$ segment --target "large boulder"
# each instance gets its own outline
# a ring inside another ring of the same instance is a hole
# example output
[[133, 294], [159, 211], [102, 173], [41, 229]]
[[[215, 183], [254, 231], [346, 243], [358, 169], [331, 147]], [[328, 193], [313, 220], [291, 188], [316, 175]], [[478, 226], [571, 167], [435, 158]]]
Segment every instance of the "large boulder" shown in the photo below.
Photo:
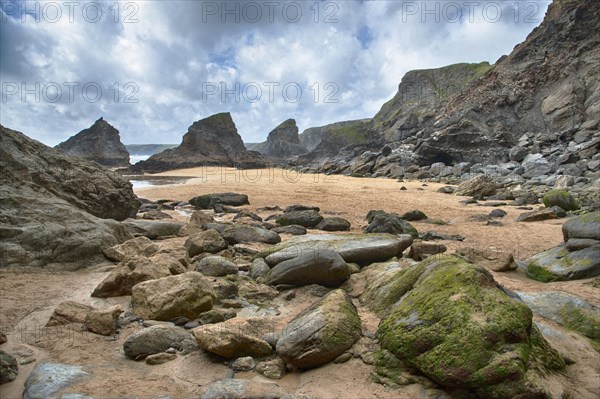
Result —
[[200, 348], [206, 351], [228, 359], [232, 359], [246, 356], [257, 357], [265, 357], [271, 355], [272, 351], [271, 345], [262, 338], [272, 332], [272, 325], [269, 319], [253, 318], [239, 320], [234, 318], [221, 323], [204, 325], [193, 329], [192, 332]]
[[517, 269], [518, 266], [512, 254], [507, 252], [502, 251], [489, 248], [484, 250], [482, 249], [471, 247], [464, 247], [456, 250], [459, 255], [463, 257], [469, 262], [483, 267], [491, 271], [500, 272], [508, 271]]
[[600, 245], [593, 245], [580, 250], [571, 252], [563, 244], [558, 246], [534, 255], [525, 261], [527, 274], [531, 278], [544, 282], [572, 280], [594, 277], [600, 275]]
[[161, 278], [140, 283], [133, 287], [131, 300], [132, 312], [146, 319], [163, 320], [168, 321], [180, 316], [186, 317], [191, 320], [195, 319], [204, 311], [211, 309], [216, 297], [214, 292], [207, 280], [199, 272], [188, 272], [179, 275]]
[[182, 328], [168, 325], [156, 325], [142, 329], [130, 335], [124, 342], [123, 347], [126, 356], [131, 359], [140, 360], [145, 358], [150, 355], [167, 351], [170, 348], [174, 348], [185, 353], [193, 350], [197, 348], [196, 342], [193, 336]]
[[486, 175], [478, 175], [460, 184], [457, 188], [455, 192], [456, 195], [465, 196], [479, 196], [483, 197], [495, 195], [499, 187], [498, 183], [490, 176]]
[[276, 246], [261, 254], [271, 267], [281, 262], [295, 257], [305, 252], [320, 251], [328, 249], [336, 251], [348, 263], [354, 263], [367, 264], [380, 261], [384, 261], [396, 256], [400, 256], [404, 250], [412, 244], [413, 240], [410, 235], [370, 234], [312, 234], [299, 237], [295, 237]]
[[117, 327], [117, 321], [120, 315], [124, 311], [120, 305], [115, 305], [104, 309], [95, 309], [91, 311], [86, 315], [85, 324], [88, 330], [93, 333], [107, 336], [115, 334]]
[[[428, 259], [413, 266], [411, 272], [398, 273], [393, 283], [398, 289], [393, 293], [398, 299], [385, 313], [378, 330], [378, 336], [382, 347], [403, 363], [416, 369], [443, 387], [464, 389], [469, 391], [479, 398], [511, 398], [539, 394], [540, 390], [533, 388], [529, 380], [530, 372], [541, 370], [561, 369], [565, 366], [562, 358], [544, 339], [532, 322], [532, 311], [523, 303], [507, 295], [484, 268], [471, 265], [456, 257], [444, 255]], [[381, 359], [377, 368], [393, 372], [392, 362]]]
[[347, 281], [351, 274], [350, 268], [339, 254], [333, 250], [325, 249], [317, 251], [306, 251], [295, 257], [279, 263], [269, 271], [266, 277], [266, 283], [273, 285], [278, 285], [282, 284], [289, 285], [300, 286], [312, 284], [317, 284], [330, 287], [336, 287]]
[[219, 256], [207, 256], [200, 260], [195, 268], [196, 271], [201, 273], [206, 276], [218, 277], [222, 277], [227, 275], [238, 274], [238, 266], [233, 262], [223, 257]]
[[125, 228], [113, 219], [120, 220], [135, 215], [139, 206], [139, 201], [133, 193], [131, 184], [120, 176], [105, 169], [95, 163], [79, 158], [68, 156], [27, 137], [21, 133], [0, 126], [0, 218], [0, 229], [2, 233], [0, 240], [0, 251], [3, 257], [2, 266], [25, 266], [68, 269], [75, 269], [105, 260], [103, 250], [132, 238]]
[[318, 367], [333, 360], [341, 354], [352, 347], [361, 335], [361, 322], [356, 309], [348, 295], [343, 291], [339, 289], [329, 293], [318, 302], [302, 312], [286, 325], [276, 346], [277, 354], [287, 362], [299, 368], [311, 368]]
[[203, 253], [217, 253], [227, 248], [228, 244], [216, 230], [212, 229], [207, 229], [209, 230], [199, 232], [189, 237], [185, 243], [185, 247], [190, 258]]
[[129, 166], [129, 153], [125, 146], [121, 143], [120, 138], [119, 131], [107, 122], [101, 117], [90, 127], [81, 131], [64, 142], [58, 144], [55, 148], [60, 151], [72, 156], [81, 157], [107, 167], [125, 167]]
[[249, 205], [248, 196], [244, 194], [240, 194], [236, 193], [227, 192], [225, 193], [217, 193], [207, 194], [191, 198], [189, 201], [190, 204], [194, 206], [198, 209], [211, 209], [218, 204], [232, 206], [238, 206]]
[[134, 165], [133, 170], [153, 172], [202, 166], [225, 166], [242, 168], [255, 167], [265, 167], [266, 163], [258, 152], [247, 151], [230, 114], [226, 112], [213, 115], [193, 123], [183, 137], [181, 144], [177, 147], [168, 149]]
[[182, 265], [175, 259], [167, 255], [162, 254], [158, 254], [153, 257], [149, 258], [142, 256], [138, 256], [131, 258], [120, 264], [107, 276], [96, 287], [90, 296], [94, 297], [105, 298], [127, 295], [131, 295], [133, 286], [141, 282], [170, 276], [173, 274], [171, 270], [175, 270]]
[[183, 236], [190, 235], [190, 236], [203, 230], [202, 227], [204, 224], [214, 222], [213, 216], [209, 215], [200, 210], [195, 210], [192, 214], [188, 223], [188, 224], [181, 228], [179, 235]]
[[88, 313], [95, 309], [91, 306], [71, 301], [66, 301], [61, 303], [55, 308], [46, 325], [47, 327], [51, 326], [64, 325], [72, 323], [77, 323], [84, 324]]
[[68, 397], [69, 396], [60, 394], [61, 391], [89, 376], [80, 366], [69, 365], [65, 364], [44, 362], [37, 365], [32, 371], [25, 383], [25, 389], [23, 393], [23, 399], [56, 399]]
[[339, 217], [325, 217], [316, 227], [316, 229], [327, 231], [349, 231], [351, 226], [350, 222], [343, 218]]
[[579, 209], [580, 207], [579, 205], [572, 195], [572, 194], [567, 191], [556, 189], [558, 190], [552, 190], [546, 193], [543, 197], [543, 201], [544, 205], [548, 208], [555, 206], [559, 207], [566, 211], [573, 211]]
[[600, 212], [594, 212], [582, 215], [571, 218], [564, 223], [562, 229], [564, 241], [567, 241], [571, 239], [587, 239], [600, 240]]
[[210, 229], [215, 229], [223, 238], [229, 244], [234, 245], [239, 243], [256, 242], [271, 244], [278, 244], [281, 240], [280, 236], [275, 232], [254, 226], [237, 224], [217, 223], [206, 223], [203, 228]]

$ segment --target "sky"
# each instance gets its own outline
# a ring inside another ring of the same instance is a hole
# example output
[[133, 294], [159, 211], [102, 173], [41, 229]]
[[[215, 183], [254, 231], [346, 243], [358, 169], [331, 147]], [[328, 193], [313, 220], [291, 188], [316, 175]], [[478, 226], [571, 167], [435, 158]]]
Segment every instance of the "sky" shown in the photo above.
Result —
[[395, 93], [403, 75], [409, 70], [434, 68], [460, 62], [494, 62], [523, 40], [542, 20], [551, 0], [524, 1], [452, 0], [425, 1], [125, 1], [1, 1], [0, 6], [0, 77], [1, 85], [0, 124], [53, 146], [91, 125], [101, 116], [119, 130], [123, 143], [178, 143], [193, 122], [219, 112], [230, 112], [244, 142], [261, 142], [276, 125], [289, 118], [295, 118], [300, 130], [339, 121], [372, 117]]

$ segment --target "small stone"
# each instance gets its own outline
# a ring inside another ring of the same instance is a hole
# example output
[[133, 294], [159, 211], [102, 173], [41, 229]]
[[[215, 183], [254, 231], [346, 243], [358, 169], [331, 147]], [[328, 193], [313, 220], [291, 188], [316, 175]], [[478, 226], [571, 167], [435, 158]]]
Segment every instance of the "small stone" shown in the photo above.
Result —
[[285, 373], [285, 364], [281, 358], [278, 357], [272, 360], [259, 363], [256, 367], [256, 372], [270, 379], [278, 379], [282, 378]]
[[237, 359], [232, 363], [231, 368], [235, 371], [237, 372], [242, 371], [249, 371], [253, 370], [256, 366], [256, 364], [253, 358], [249, 356], [245, 356], [247, 357], [241, 357]]
[[285, 301], [290, 301], [296, 297], [296, 294], [294, 290], [291, 290], [286, 293], [285, 293], [283, 297]]
[[374, 364], [375, 360], [375, 357], [373, 352], [365, 352], [360, 355], [361, 360], [365, 363], [365, 364], [370, 365]]
[[192, 321], [185, 324], [184, 327], [186, 329], [192, 329], [197, 327], [201, 324], [196, 320], [194, 321]]
[[352, 353], [348, 352], [345, 352], [338, 356], [334, 361], [335, 364], [345, 363], [346, 362], [352, 358]]
[[0, 384], [7, 383], [13, 381], [17, 377], [18, 373], [18, 364], [16, 359], [10, 355], [0, 350]]
[[404, 186], [403, 186], [399, 189], [402, 191], [406, 191], [408, 189]]
[[148, 320], [144, 320], [141, 324], [145, 327], [149, 327], [159, 325], [171, 326], [175, 326], [174, 323], [166, 321]]
[[500, 209], [493, 209], [489, 214], [490, 217], [495, 218], [501, 218], [506, 216], [507, 214], [504, 210]]
[[179, 316], [175, 318], [170, 321], [177, 326], [181, 326], [184, 325], [190, 321], [188, 318], [181, 316]]
[[8, 341], [7, 337], [4, 332], [0, 330], [0, 344], [2, 344]]
[[172, 354], [176, 354], [177, 352], [177, 350], [175, 348], [171, 347], [169, 348], [164, 352], [167, 353]]
[[241, 308], [244, 306], [243, 305], [239, 300], [231, 299], [224, 299], [221, 301], [221, 305], [226, 308]]
[[173, 360], [177, 358], [177, 355], [172, 353], [168, 353], [164, 352], [165, 353], [159, 353], [147, 356], [145, 360], [147, 364], [152, 365], [156, 365], [165, 363]]

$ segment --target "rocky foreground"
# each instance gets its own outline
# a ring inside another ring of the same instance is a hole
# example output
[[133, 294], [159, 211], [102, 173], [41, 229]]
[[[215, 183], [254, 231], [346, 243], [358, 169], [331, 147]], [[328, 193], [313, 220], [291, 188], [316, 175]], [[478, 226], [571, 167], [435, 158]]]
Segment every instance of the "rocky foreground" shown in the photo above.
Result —
[[[503, 274], [520, 267], [532, 277], [542, 281], [572, 280], [600, 276], [600, 213], [574, 214], [563, 225], [564, 243], [559, 249], [566, 261], [545, 263], [543, 253], [517, 264], [513, 257], [469, 248], [451, 253], [443, 243], [466, 238], [419, 232], [415, 225], [429, 218], [419, 210], [399, 214], [376, 209], [365, 215], [364, 232], [358, 232], [345, 217], [323, 215], [319, 207], [310, 205], [261, 208], [250, 207], [251, 197], [236, 192], [199, 195], [186, 201], [144, 201], [135, 217], [119, 223], [133, 239], [101, 249], [104, 256], [115, 263], [107, 269], [91, 269], [72, 301], [56, 298], [56, 303], [37, 315], [39, 334], [17, 329], [34, 316], [12, 317], [3, 300], [2, 312], [11, 327], [2, 348], [2, 397], [21, 390], [10, 387], [17, 381], [25, 385], [24, 398], [83, 397], [131, 397], [164, 398], [291, 398], [322, 397], [535, 398], [594, 397], [598, 389], [600, 309], [578, 296], [557, 291], [513, 291], [500, 284]], [[455, 189], [478, 198], [490, 187], [488, 179], [477, 178]], [[546, 197], [547, 208], [555, 215], [576, 202], [571, 196]], [[192, 213], [182, 222], [178, 212]], [[19, 376], [19, 367], [31, 374]], [[82, 279], [73, 273], [65, 278]]]

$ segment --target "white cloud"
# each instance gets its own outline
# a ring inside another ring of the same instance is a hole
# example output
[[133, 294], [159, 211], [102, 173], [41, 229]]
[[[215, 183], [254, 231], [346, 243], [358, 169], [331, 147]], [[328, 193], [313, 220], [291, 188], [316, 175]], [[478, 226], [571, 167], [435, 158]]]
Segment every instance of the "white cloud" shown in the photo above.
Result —
[[[113, 2], [102, 3], [102, 19], [89, 22], [97, 3], [76, 2], [72, 22], [64, 6], [62, 18], [52, 22], [48, 2], [2, 2], [0, 33], [0, 71], [3, 93], [0, 123], [54, 146], [87, 126], [101, 116], [117, 127], [125, 143], [178, 143], [193, 121], [217, 112], [230, 111], [244, 140], [248, 142], [262, 141], [273, 127], [289, 117], [297, 119], [301, 129], [342, 120], [370, 117], [394, 94], [403, 75], [409, 70], [437, 67], [457, 62], [493, 61], [506, 54], [540, 22], [549, 1], [532, 3], [539, 9], [524, 8], [530, 3], [523, 2], [518, 14], [500, 1], [502, 17], [496, 21], [488, 2], [469, 10], [467, 3], [441, 0], [437, 3], [421, 1], [277, 2], [270, 20], [268, 2], [257, 1], [263, 17], [256, 19], [256, 6], [248, 6], [248, 2], [227, 2], [227, 7], [239, 13], [221, 14], [223, 2], [156, 1], [144, 2], [121, 1], [116, 9]], [[87, 84], [101, 86], [102, 94], [97, 102], [81, 89]], [[48, 101], [48, 85], [59, 84], [63, 94], [56, 102]], [[237, 101], [235, 95], [220, 96], [222, 88], [233, 89], [237, 83], [242, 90]], [[461, 22], [451, 21], [456, 10], [451, 4], [463, 5]], [[29, 16], [22, 20], [20, 13], [36, 8], [43, 13], [39, 17]], [[31, 92], [23, 98], [21, 88], [35, 91], [39, 82], [39, 102]], [[215, 95], [202, 96], [207, 86], [219, 88]], [[70, 100], [68, 82], [79, 82]], [[535, 24], [526, 19], [532, 11], [537, 11]], [[297, 22], [290, 22], [296, 15], [298, 5], [303, 13]], [[262, 89], [260, 101], [254, 101], [257, 87]], [[436, 5], [437, 15], [423, 12]], [[296, 82], [303, 91], [300, 97], [294, 91]], [[81, 12], [88, 6], [87, 20]]]

